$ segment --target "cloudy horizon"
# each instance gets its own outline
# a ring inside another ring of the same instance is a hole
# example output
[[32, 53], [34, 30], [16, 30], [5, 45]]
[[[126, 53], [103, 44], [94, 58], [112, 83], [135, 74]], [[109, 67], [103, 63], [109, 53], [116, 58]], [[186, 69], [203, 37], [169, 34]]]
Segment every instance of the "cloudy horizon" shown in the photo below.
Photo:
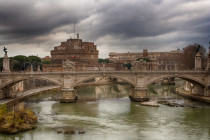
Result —
[[180, 49], [188, 45], [196, 43], [203, 45], [207, 49], [209, 46], [208, 42], [210, 41], [210, 15], [209, 13], [210, 1], [208, 0], [127, 0], [116, 1], [110, 0], [79, 0], [75, 1], [63, 0], [58, 1], [52, 0], [18, 0], [20, 1], [12, 0], [8, 1], [4, 0], [0, 0], [0, 58], [4, 54], [2, 50], [4, 46], [8, 48], [8, 56], [21, 55], [37, 55], [41, 57], [47, 56], [54, 47], [60, 45], [60, 42], [65, 41], [69, 38], [74, 36], [74, 23], [76, 26], [76, 33], [80, 33], [80, 37], [83, 41], [94, 42], [97, 46], [100, 58], [107, 58], [110, 52], [140, 52], [144, 49], [148, 49], [148, 51], [167, 51]]

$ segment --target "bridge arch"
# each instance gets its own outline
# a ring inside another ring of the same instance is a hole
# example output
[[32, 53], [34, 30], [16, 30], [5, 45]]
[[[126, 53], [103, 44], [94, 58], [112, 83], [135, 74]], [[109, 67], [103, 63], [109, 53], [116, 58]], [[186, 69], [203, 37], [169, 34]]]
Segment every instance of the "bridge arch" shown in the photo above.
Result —
[[155, 78], [154, 78], [146, 84], [146, 88], [147, 87], [152, 84], [161, 80], [165, 78], [179, 78], [185, 80], [194, 82], [204, 87], [206, 87], [206, 86], [205, 82], [202, 81], [193, 77], [180, 75], [164, 75], [166, 76], [162, 76]]
[[[104, 77], [108, 77], [115, 78], [125, 81], [125, 83], [127, 83], [134, 87], [135, 87], [135, 85], [134, 81], [130, 81], [130, 80], [123, 77], [118, 76], [114, 75], [107, 75]], [[99, 77], [103, 77], [105, 76], [101, 76], [97, 75], [96, 76], [92, 76], [86, 77], [82, 79], [75, 83], [72, 87], [75, 88], [76, 87], [80, 84], [84, 82], [92, 79], [93, 78]]]
[[47, 81], [56, 84], [54, 85], [62, 86], [60, 82], [59, 84], [59, 82], [48, 78], [38, 77], [20, 77], [22, 78], [18, 78], [12, 79], [6, 82], [1, 85], [0, 84], [0, 89], [1, 89], [7, 86], [12, 85], [25, 80], [35, 79]]

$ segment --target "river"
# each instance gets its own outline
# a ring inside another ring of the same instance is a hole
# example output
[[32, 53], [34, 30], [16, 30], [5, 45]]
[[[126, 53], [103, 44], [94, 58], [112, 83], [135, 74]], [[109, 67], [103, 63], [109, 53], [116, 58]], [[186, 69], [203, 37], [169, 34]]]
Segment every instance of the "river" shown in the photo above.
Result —
[[[25, 104], [25, 106], [35, 111], [39, 119], [37, 129], [10, 136], [6, 135], [0, 134], [0, 140], [67, 140], [71, 139], [78, 140], [84, 139], [85, 140], [158, 140], [206, 140], [210, 139], [210, 105], [186, 99], [172, 92], [171, 89], [175, 86], [162, 86], [159, 84], [155, 84], [149, 87], [148, 96], [154, 100], [167, 100], [171, 102], [176, 102], [178, 103], [196, 106], [198, 108], [175, 107], [171, 107], [163, 105], [159, 107], [154, 107], [142, 106], [135, 102], [131, 102], [128, 97], [130, 90], [130, 86], [126, 84], [112, 84], [110, 85], [80, 87], [77, 92], [79, 99], [78, 103], [66, 104], [62, 104], [54, 99], [60, 96], [61, 93], [53, 93], [43, 94], [29, 99]], [[76, 134], [62, 134], [64, 133], [57, 134], [56, 129], [65, 127], [72, 127], [76, 130]], [[80, 130], [85, 130], [85, 134], [77, 134]]]

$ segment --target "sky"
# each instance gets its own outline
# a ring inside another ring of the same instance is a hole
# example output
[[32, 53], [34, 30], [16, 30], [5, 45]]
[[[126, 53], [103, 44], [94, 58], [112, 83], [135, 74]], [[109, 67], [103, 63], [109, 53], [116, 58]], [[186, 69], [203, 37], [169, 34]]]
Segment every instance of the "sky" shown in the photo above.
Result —
[[202, 45], [208, 50], [210, 38], [210, 0], [0, 0], [0, 58], [4, 55], [3, 49], [4, 45], [8, 50], [8, 56], [23, 55], [38, 55], [39, 57], [50, 56], [50, 51], [56, 46], [60, 45], [60, 42], [65, 41], [70, 38], [74, 38], [74, 24], [75, 26], [75, 33], [79, 33], [81, 40], [89, 42], [94, 42], [97, 46], [100, 58], [109, 58], [109, 52], [140, 52], [144, 49], [148, 49], [148, 51], [169, 51], [179, 49], [191, 44], [197, 43]]

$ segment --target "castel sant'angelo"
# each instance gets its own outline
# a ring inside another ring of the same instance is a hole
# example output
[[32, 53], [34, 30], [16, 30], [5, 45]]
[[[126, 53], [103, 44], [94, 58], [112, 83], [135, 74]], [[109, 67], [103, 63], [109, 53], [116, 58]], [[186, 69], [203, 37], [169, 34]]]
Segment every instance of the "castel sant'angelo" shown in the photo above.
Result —
[[68, 65], [72, 65], [73, 68], [74, 66], [74, 70], [88, 70], [88, 68], [91, 69], [91, 67], [97, 66], [98, 62], [98, 57], [99, 51], [98, 53], [97, 46], [92, 42], [83, 42], [82, 39], [79, 39], [79, 34], [77, 38], [78, 39], [69, 39], [65, 42], [60, 42], [62, 43], [58, 46], [54, 47], [54, 50], [51, 51], [51, 64], [47, 64], [43, 65], [43, 71], [60, 71], [65, 70], [65, 64]]

